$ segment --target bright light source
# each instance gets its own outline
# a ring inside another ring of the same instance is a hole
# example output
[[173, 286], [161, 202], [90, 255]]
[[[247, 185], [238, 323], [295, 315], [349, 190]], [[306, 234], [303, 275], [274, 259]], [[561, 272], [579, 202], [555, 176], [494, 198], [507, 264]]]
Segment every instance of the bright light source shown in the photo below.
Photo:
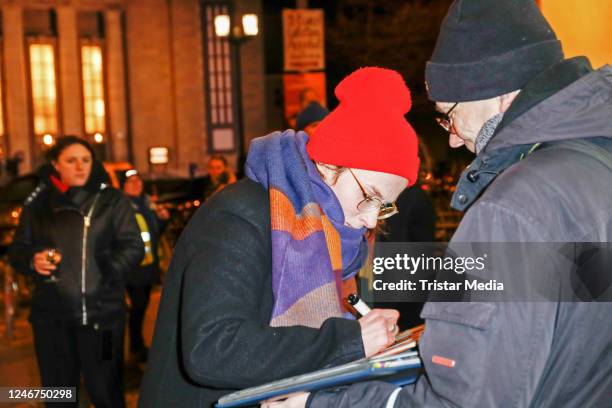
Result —
[[105, 112], [105, 106], [104, 101], [103, 99], [99, 99], [95, 101], [94, 110], [94, 115], [101, 118], [104, 118]]
[[245, 14], [242, 18], [243, 30], [244, 34], [248, 36], [256, 36], [258, 33], [258, 16], [255, 14]]
[[139, 174], [137, 170], [133, 169], [131, 169], [125, 172], [125, 177], [126, 179]]
[[216, 35], [220, 37], [225, 37], [229, 36], [230, 30], [230, 15], [219, 15], [214, 18], [215, 31]]
[[94, 69], [98, 70], [98, 71], [102, 69], [102, 60], [101, 47], [97, 46], [96, 47], [92, 47], [91, 52], [91, 61]]
[[104, 140], [104, 138], [102, 134], [98, 132], [94, 134], [94, 141], [97, 143], [102, 143]]
[[160, 146], [158, 147], [153, 147], [149, 148], [149, 164], [167, 164], [169, 161], [169, 149], [166, 147]]
[[51, 146], [54, 142], [54, 137], [50, 134], [45, 134], [42, 139], [44, 144], [48, 146]]

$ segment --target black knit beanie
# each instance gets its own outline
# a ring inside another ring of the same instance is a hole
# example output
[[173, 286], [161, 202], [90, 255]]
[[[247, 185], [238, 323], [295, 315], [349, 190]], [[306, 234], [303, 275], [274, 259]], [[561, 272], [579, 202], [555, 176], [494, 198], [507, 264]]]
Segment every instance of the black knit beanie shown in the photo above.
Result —
[[487, 99], [520, 89], [536, 75], [564, 58], [561, 43], [533, 0], [456, 0], [451, 6], [443, 22], [431, 60], [427, 63], [425, 75], [429, 96], [432, 101], [449, 102], [461, 102]]

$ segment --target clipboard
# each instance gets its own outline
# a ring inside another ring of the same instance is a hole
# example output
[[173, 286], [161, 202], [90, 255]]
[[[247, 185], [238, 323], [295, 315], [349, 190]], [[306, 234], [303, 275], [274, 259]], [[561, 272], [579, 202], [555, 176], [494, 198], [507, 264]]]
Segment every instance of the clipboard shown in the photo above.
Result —
[[379, 355], [338, 366], [324, 369], [301, 375], [290, 377], [228, 394], [219, 399], [216, 405], [217, 408], [230, 408], [251, 405], [271, 398], [284, 396], [292, 393], [312, 391], [369, 380], [376, 380], [389, 382], [399, 386], [407, 385], [415, 382], [420, 374], [422, 365], [417, 351], [409, 350], [390, 355]]

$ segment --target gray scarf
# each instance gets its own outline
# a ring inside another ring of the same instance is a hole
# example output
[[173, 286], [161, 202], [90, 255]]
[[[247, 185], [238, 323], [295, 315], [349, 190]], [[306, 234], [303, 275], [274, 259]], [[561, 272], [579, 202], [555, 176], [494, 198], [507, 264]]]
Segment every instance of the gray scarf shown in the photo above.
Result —
[[501, 112], [486, 121], [481, 129], [478, 134], [475, 141], [476, 154], [478, 154], [485, 148], [489, 141], [492, 137], [503, 118], [505, 112]]

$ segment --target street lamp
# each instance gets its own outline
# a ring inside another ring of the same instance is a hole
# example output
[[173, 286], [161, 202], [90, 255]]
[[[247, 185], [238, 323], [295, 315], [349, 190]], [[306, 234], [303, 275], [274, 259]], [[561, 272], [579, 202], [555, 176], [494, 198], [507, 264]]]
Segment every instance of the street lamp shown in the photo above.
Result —
[[258, 35], [259, 30], [258, 25], [258, 16], [255, 14], [243, 14], [241, 18], [242, 26], [238, 25], [232, 26], [231, 16], [226, 14], [217, 15], [214, 20], [215, 33], [218, 37], [227, 38], [230, 44], [233, 82], [232, 92], [233, 104], [236, 110], [236, 127], [237, 138], [238, 166], [240, 167], [245, 163], [243, 112], [242, 105], [241, 71], [240, 52], [240, 46], [250, 39]]
[[258, 33], [258, 18], [256, 14], [246, 14], [242, 16], [242, 21], [243, 31], [246, 36], [256, 36]]
[[245, 40], [258, 35], [258, 15], [249, 13], [242, 15], [242, 26], [238, 25], [231, 27], [231, 19], [230, 15], [224, 14], [217, 15], [214, 20], [215, 30], [215, 34], [220, 37], [229, 37], [230, 40]]
[[53, 145], [55, 141], [54, 137], [50, 134], [45, 134], [42, 139], [44, 145], [49, 146]]

